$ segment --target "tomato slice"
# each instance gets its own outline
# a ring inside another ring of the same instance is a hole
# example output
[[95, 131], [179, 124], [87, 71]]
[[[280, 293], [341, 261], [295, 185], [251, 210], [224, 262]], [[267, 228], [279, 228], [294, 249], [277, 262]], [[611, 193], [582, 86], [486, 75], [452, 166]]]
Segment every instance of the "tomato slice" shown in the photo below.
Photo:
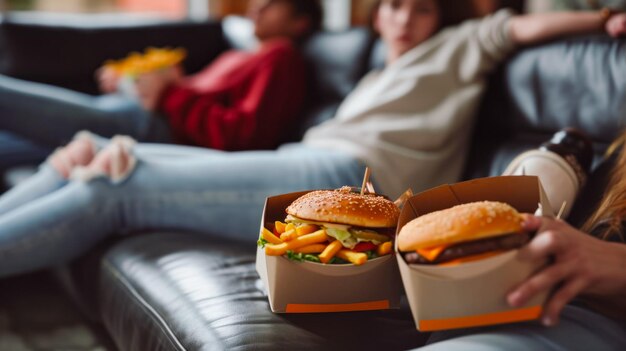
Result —
[[360, 252], [365, 252], [375, 250], [377, 247], [377, 245], [376, 245], [371, 242], [361, 242], [357, 244], [353, 250], [353, 251]]

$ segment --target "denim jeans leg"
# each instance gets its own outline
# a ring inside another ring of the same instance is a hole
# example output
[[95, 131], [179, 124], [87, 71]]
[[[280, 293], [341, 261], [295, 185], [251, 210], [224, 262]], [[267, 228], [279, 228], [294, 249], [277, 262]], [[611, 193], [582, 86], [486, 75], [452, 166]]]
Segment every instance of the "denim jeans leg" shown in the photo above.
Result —
[[543, 351], [588, 350], [608, 351], [626, 349], [626, 323], [616, 321], [594, 312], [577, 306], [567, 305], [561, 315], [561, 320], [558, 326], [548, 328], [541, 325], [537, 322], [518, 323], [481, 328], [453, 330], [433, 333], [429, 341], [429, 345], [419, 349], [425, 351], [485, 351], [508, 350], [514, 351], [531, 350]]
[[140, 158], [133, 173], [121, 183], [114, 183], [104, 178], [96, 178], [85, 182], [73, 181], [57, 190], [27, 203], [0, 216], [0, 277], [62, 264], [86, 251], [107, 235], [151, 229], [195, 231], [217, 239], [240, 240], [254, 246], [258, 233], [259, 222], [266, 197], [279, 194], [310, 189], [335, 188], [345, 185], [359, 185], [364, 168], [362, 163], [348, 155], [300, 146], [280, 150], [230, 153], [206, 150], [206, 156], [200, 156], [195, 149], [189, 157]]
[[179, 229], [199, 232], [216, 237], [243, 240], [253, 243], [258, 235], [258, 228], [265, 199], [269, 196], [310, 189], [337, 188], [346, 185], [359, 185], [365, 166], [358, 160], [344, 154], [301, 146], [297, 146], [271, 151], [257, 151], [233, 153], [205, 150], [205, 156], [199, 156], [192, 152], [190, 157], [162, 158], [140, 158], [137, 168], [127, 180], [112, 190], [130, 212], [125, 218], [127, 228], [146, 228]]
[[156, 123], [150, 113], [142, 109], [138, 102], [119, 94], [114, 94], [99, 96], [93, 96], [54, 86], [20, 80], [0, 75], [0, 130], [8, 130], [33, 141], [55, 147], [67, 143], [77, 131], [88, 130], [106, 137], [110, 137], [116, 134], [123, 134], [130, 135], [140, 140], [149, 139], [151, 131]]
[[43, 163], [39, 168], [38, 172], [0, 196], [0, 217], [26, 204], [36, 200], [61, 188], [67, 184], [67, 180], [63, 177], [47, 163]]
[[89, 183], [73, 182], [53, 192], [31, 201], [0, 216], [0, 278], [61, 265], [86, 252], [107, 236], [116, 232], [120, 225], [116, 201], [106, 196], [106, 180], [98, 179]]

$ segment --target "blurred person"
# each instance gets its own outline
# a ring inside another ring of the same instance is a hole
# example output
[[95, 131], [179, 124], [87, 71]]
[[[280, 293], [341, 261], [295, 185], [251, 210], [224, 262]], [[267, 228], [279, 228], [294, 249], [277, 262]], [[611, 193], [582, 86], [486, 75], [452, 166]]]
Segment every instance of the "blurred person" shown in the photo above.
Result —
[[[43, 145], [55, 147], [68, 142], [78, 130], [87, 130], [110, 137], [116, 134], [127, 134], [142, 141], [171, 142], [224, 150], [274, 149], [286, 138], [285, 131], [296, 125], [306, 94], [306, 66], [298, 50], [298, 43], [321, 27], [322, 11], [319, 0], [255, 0], [249, 8], [259, 46], [252, 52], [231, 50], [222, 54], [201, 72], [184, 77], [181, 67], [139, 75], [133, 87], [137, 94], [137, 99], [116, 91], [121, 87], [120, 77], [112, 68], [104, 67], [97, 72], [100, 88], [106, 95], [96, 97], [52, 86], [0, 76], [0, 130], [9, 131]], [[286, 128], [274, 128], [281, 124]]]
[[255, 151], [228, 153], [192, 147], [136, 143], [128, 137], [117, 137], [109, 141], [85, 133], [50, 157], [35, 175], [0, 197], [0, 277], [10, 276], [65, 263], [86, 252], [104, 238], [112, 234], [154, 229], [202, 232], [209, 238], [255, 242], [264, 202], [267, 196], [309, 189], [336, 188], [360, 183], [366, 165], [372, 167], [376, 188], [393, 198], [409, 187], [417, 191], [459, 180], [464, 163], [474, 117], [489, 74], [518, 46], [535, 43], [565, 35], [600, 31], [626, 15], [612, 14], [609, 18], [599, 12], [554, 14], [537, 16], [515, 16], [507, 11], [456, 25], [451, 15], [463, 2], [456, 0], [382, 0], [373, 21], [387, 48], [386, 66], [367, 75], [341, 105], [335, 118], [310, 129], [302, 142], [285, 145], [274, 151]]

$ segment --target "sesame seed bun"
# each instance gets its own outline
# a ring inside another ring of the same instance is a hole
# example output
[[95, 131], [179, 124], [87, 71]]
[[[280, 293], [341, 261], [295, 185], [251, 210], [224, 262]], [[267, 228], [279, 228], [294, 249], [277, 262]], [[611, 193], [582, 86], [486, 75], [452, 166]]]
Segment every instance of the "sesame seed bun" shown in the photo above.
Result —
[[507, 204], [499, 202], [484, 201], [464, 204], [447, 209], [430, 213], [419, 217], [406, 224], [401, 230], [397, 239], [399, 250], [404, 252], [430, 248], [442, 245], [447, 245], [498, 236], [503, 234], [518, 233], [522, 232], [522, 217], [514, 208]]
[[287, 214], [294, 216], [301, 219], [322, 222], [327, 222], [354, 226], [376, 228], [390, 228], [396, 226], [400, 212], [396, 205], [391, 201], [379, 195], [368, 194], [362, 195], [350, 191], [350, 188], [345, 187], [337, 190], [323, 190], [310, 192], [294, 201], [286, 210]]

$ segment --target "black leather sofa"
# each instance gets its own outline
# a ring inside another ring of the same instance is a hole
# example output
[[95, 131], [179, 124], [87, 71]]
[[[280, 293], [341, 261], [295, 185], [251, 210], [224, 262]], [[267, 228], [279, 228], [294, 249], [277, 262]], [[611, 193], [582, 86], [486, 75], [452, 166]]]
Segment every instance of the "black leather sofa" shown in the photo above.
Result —
[[[56, 272], [78, 304], [95, 320], [102, 322], [119, 348], [123, 350], [324, 350], [328, 349], [401, 350], [420, 347], [429, 335], [417, 333], [406, 302], [400, 310], [330, 314], [271, 314], [254, 266], [255, 243], [230, 242], [190, 233], [144, 233], [122, 238], [113, 238], [65, 269]], [[577, 126], [593, 138], [598, 157], [621, 129], [626, 117], [626, 41], [595, 36], [569, 39], [522, 50], [494, 74], [478, 118], [465, 178], [497, 175], [518, 152], [537, 146], [562, 127]], [[5, 21], [2, 26], [5, 48], [0, 50], [6, 58], [3, 73], [90, 91], [94, 88], [88, 81], [92, 69], [104, 59], [113, 56], [112, 46], [120, 53], [150, 45], [188, 45], [194, 63], [197, 54], [207, 61], [236, 42], [216, 23], [155, 23], [119, 27], [43, 26]], [[342, 33], [322, 33], [311, 39], [303, 48], [310, 62], [314, 88], [307, 114], [309, 124], [330, 117], [338, 104], [368, 69], [383, 65], [384, 47], [364, 29], [358, 28]], [[64, 52], [36, 47], [41, 35], [63, 41]], [[594, 205], [590, 202], [578, 202], [574, 220], [582, 218]], [[39, 69], [37, 56], [44, 54], [56, 63], [53, 67]], [[592, 176], [592, 183], [605, 179], [603, 173]]]

